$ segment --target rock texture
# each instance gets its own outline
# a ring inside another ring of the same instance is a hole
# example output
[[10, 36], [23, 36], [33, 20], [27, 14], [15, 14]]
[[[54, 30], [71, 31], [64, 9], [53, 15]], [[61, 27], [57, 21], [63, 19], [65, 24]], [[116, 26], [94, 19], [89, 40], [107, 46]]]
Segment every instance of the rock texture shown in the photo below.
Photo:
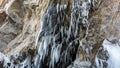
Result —
[[[70, 62], [66, 63], [60, 59], [63, 62], [56, 66], [60, 67], [63, 63], [65, 67], [72, 68], [72, 67], [79, 68], [79, 67], [88, 68], [92, 67], [93, 68], [97, 68], [95, 61], [96, 57], [100, 59], [105, 61], [109, 58], [107, 52], [103, 50], [102, 42], [106, 39], [112, 43], [117, 43], [117, 42], [120, 38], [120, 0], [68, 0], [18, 0], [0, 0], [0, 53], [0, 68], [5, 67], [16, 67], [16, 68], [21, 66], [29, 68], [31, 67], [35, 68], [35, 58], [38, 57], [39, 53], [38, 54], [40, 47], [41, 39], [44, 40], [48, 40], [43, 38], [47, 36], [54, 34], [55, 36], [60, 33], [64, 34], [65, 35], [61, 35], [64, 36], [59, 38], [58, 37], [57, 44], [62, 42], [59, 40], [63, 40], [65, 41], [68, 39], [66, 39], [67, 37], [70, 41], [62, 43], [64, 44], [62, 45], [67, 45], [72, 41], [78, 38], [79, 42], [76, 47], [72, 46], [75, 48], [75, 54], [70, 54], [74, 56], [74, 59], [71, 61], [71, 59], [69, 60]], [[50, 59], [46, 58], [44, 59], [45, 62], [45, 59], [48, 61], [43, 63], [43, 68], [45, 67], [49, 67], [50, 64], [47, 65]], [[103, 67], [101, 68], [107, 68], [107, 62], [103, 62]], [[65, 34], [68, 34], [71, 26], [70, 38], [68, 38]], [[79, 18], [79, 20], [80, 24], [76, 24], [76, 23]], [[63, 52], [68, 47], [63, 47]], [[53, 30], [54, 30], [55, 28], [55, 33], [49, 32]], [[51, 47], [47, 50], [51, 51]], [[69, 49], [68, 51], [68, 55], [70, 53]], [[68, 59], [72, 57], [67, 56]], [[81, 27], [78, 30], [77, 27]], [[49, 45], [54, 44], [53, 42]], [[43, 29], [43, 33], [42, 35], [42, 31]], [[80, 14], [80, 19], [79, 17]], [[48, 25], [50, 24], [51, 26]]]

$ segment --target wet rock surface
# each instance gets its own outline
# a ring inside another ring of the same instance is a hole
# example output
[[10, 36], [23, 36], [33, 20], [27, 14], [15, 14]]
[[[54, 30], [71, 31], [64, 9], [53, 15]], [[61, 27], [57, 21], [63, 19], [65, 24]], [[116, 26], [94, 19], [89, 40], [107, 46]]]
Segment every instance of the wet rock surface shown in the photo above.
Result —
[[[67, 68], [65, 67], [72, 68], [107, 68], [108, 65], [107, 60], [109, 59], [109, 55], [107, 51], [105, 50], [104, 49], [102, 45], [104, 40], [106, 39], [113, 44], [115, 44], [119, 42], [120, 36], [120, 2], [119, 0], [72, 0], [74, 1], [68, 0], [36, 0], [31, 0], [33, 1], [25, 0], [0, 0], [0, 53], [0, 68], [6, 67], [11, 68], [19, 68], [17, 67], [24, 68], [22, 67], [29, 68]], [[100, 64], [98, 65], [96, 62], [97, 59]]]
[[[84, 20], [86, 20], [85, 16], [87, 16], [88, 15], [80, 15], [80, 13], [82, 14], [82, 11], [86, 11], [87, 13], [87, 10], [83, 10], [79, 9], [79, 7], [75, 5], [81, 5], [78, 3], [76, 3], [80, 1], [72, 1], [76, 4], [73, 5], [76, 6], [70, 10], [68, 8], [71, 6], [67, 5], [67, 3], [62, 5], [61, 3], [59, 4], [57, 4], [53, 2], [50, 3], [50, 5], [46, 11], [46, 12], [43, 18], [43, 22], [42, 25], [43, 25], [41, 30], [40, 37], [40, 42], [42, 46], [40, 47], [40, 51], [38, 51], [40, 55], [41, 55], [39, 60], [36, 60], [41, 64], [38, 64], [38, 67], [46, 68], [50, 67], [51, 68], [66, 68], [69, 64], [70, 66], [71, 62], [75, 60], [77, 51], [79, 44], [79, 40], [84, 37], [84, 35], [80, 37], [79, 34], [81, 31], [82, 33], [82, 28], [88, 29], [83, 24], [88, 22]], [[67, 11], [71, 11], [72, 9], [71, 15], [68, 14]], [[83, 20], [85, 22], [83, 22], [81, 21]], [[79, 17], [77, 16], [78, 14], [79, 16]], [[80, 21], [78, 20], [81, 19]], [[76, 21], [77, 20], [79, 21]]]

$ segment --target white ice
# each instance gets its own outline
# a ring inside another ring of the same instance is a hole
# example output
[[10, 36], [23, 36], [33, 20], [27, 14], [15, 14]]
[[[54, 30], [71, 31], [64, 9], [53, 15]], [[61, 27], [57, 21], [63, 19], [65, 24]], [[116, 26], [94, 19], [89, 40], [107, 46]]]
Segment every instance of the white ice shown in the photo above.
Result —
[[[107, 60], [108, 64], [108, 68], [120, 68], [120, 47], [119, 43], [113, 44], [106, 40], [104, 40], [103, 45], [104, 49], [108, 51], [109, 57], [108, 62]], [[120, 42], [120, 41], [119, 40], [119, 42]]]

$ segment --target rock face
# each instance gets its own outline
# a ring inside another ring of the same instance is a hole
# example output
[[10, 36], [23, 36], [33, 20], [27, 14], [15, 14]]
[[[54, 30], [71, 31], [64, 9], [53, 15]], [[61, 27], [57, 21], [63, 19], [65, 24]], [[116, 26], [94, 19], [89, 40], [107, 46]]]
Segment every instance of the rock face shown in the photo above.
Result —
[[[107, 51], [105, 51], [102, 45], [105, 39], [114, 44], [118, 43], [120, 38], [120, 6], [120, 0], [68, 0], [0, 0], [0, 53], [0, 68], [6, 67], [11, 68], [24, 68], [22, 67], [29, 68], [71, 68], [75, 67], [76, 68], [99, 68], [99, 67], [103, 68], [107, 68], [108, 63], [107, 60], [109, 59], [109, 55]], [[96, 61], [96, 59], [102, 63], [98, 64]]]

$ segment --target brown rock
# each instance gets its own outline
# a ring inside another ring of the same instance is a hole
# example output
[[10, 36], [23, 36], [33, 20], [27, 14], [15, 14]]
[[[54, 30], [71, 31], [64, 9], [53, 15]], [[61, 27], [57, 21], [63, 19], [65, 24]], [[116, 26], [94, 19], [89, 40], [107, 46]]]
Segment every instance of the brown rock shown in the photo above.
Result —
[[0, 12], [0, 27], [4, 24], [5, 18], [6, 20], [7, 15], [5, 11], [1, 11], [3, 12]]

